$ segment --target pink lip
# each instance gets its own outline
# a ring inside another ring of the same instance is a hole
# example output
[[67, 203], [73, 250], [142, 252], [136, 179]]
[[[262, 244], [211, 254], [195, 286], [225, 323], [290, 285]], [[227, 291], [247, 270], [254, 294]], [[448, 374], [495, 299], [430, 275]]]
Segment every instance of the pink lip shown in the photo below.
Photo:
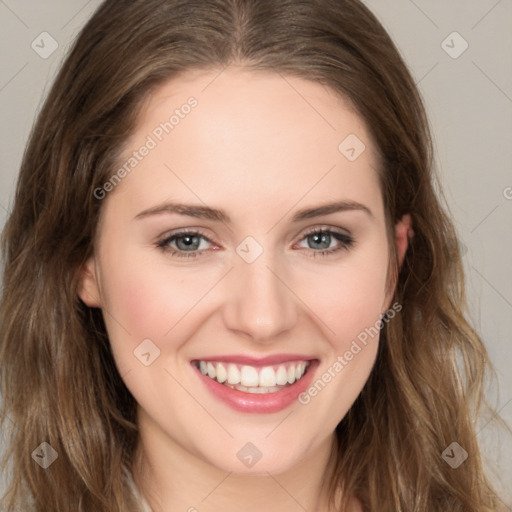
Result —
[[284, 362], [301, 361], [308, 361], [316, 359], [313, 357], [301, 354], [278, 354], [261, 358], [242, 355], [227, 355], [211, 356], [203, 358], [197, 358], [193, 361], [198, 361], [202, 360], [206, 362], [210, 361], [215, 362], [222, 362], [246, 365], [258, 367], [263, 366], [270, 366], [279, 364]]
[[[235, 410], [246, 413], [262, 413], [267, 414], [279, 412], [289, 406], [297, 400], [298, 396], [302, 393], [310, 386], [313, 379], [315, 371], [319, 364], [318, 359], [314, 359], [301, 357], [294, 360], [311, 360], [311, 362], [304, 376], [298, 381], [282, 390], [266, 394], [253, 394], [240, 391], [219, 383], [207, 376], [203, 375], [193, 362], [192, 365], [200, 379], [209, 391], [217, 398]], [[245, 357], [241, 358], [237, 356], [236, 359], [228, 361], [225, 357], [213, 358], [209, 358], [206, 360], [232, 362], [244, 364], [250, 359]], [[265, 361], [266, 365], [276, 364], [275, 359], [271, 357], [259, 361]], [[286, 361], [290, 361], [288, 354]]]

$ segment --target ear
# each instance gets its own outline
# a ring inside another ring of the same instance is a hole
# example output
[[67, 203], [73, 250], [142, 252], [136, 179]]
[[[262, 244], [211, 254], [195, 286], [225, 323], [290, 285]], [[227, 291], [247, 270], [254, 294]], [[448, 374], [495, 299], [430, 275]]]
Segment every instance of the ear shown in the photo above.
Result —
[[91, 256], [82, 267], [80, 277], [78, 288], [78, 295], [85, 304], [90, 307], [101, 307], [101, 303], [95, 257]]
[[[413, 238], [414, 234], [414, 231], [412, 227], [412, 219], [410, 214], [405, 214], [395, 225], [395, 243], [399, 267], [401, 267], [409, 244], [409, 240]], [[396, 280], [388, 291], [384, 304], [385, 308], [382, 312], [383, 315], [390, 306], [396, 284]]]
[[414, 236], [414, 232], [412, 226], [412, 219], [410, 214], [405, 214], [402, 218], [395, 226], [395, 242], [397, 250], [397, 254], [400, 267], [403, 262], [409, 244], [409, 240]]

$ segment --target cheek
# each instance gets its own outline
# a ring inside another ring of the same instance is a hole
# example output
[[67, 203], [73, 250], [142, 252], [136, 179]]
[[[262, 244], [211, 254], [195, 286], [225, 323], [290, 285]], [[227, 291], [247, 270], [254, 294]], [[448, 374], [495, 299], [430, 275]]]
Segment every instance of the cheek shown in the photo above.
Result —
[[316, 288], [317, 294], [311, 293], [308, 299], [321, 320], [316, 323], [322, 326], [324, 337], [327, 343], [323, 345], [324, 349], [320, 355], [322, 362], [316, 377], [311, 386], [299, 397], [299, 403], [310, 408], [310, 414], [325, 419], [321, 426], [330, 433], [346, 414], [365, 385], [371, 372], [378, 349], [380, 330], [380, 316], [384, 302], [387, 267], [386, 250], [385, 245], [380, 252], [376, 250], [369, 251], [355, 261], [342, 265], [334, 272], [330, 269], [321, 280], [325, 285]]
[[111, 344], [117, 360], [129, 365], [134, 363], [131, 359], [133, 351], [144, 339], [150, 339], [157, 345], [163, 356], [166, 352], [172, 353], [185, 341], [183, 328], [187, 331], [194, 312], [200, 310], [201, 300], [218, 278], [215, 269], [199, 272], [192, 269], [168, 264], [163, 256], [155, 261], [154, 251], [131, 249], [126, 243], [123, 250], [116, 250], [116, 244], [112, 243], [105, 247], [102, 268], [102, 296], [105, 306], [105, 319]]
[[156, 282], [146, 266], [133, 259], [127, 264], [128, 259], [117, 259], [117, 264], [105, 269], [102, 280], [103, 288], [107, 311], [134, 336], [141, 336], [148, 337], [155, 334], [164, 328], [163, 325], [166, 321], [165, 314], [166, 297], [172, 285], [162, 281]]
[[[162, 336], [171, 328], [173, 321], [173, 311], [168, 305], [173, 304], [180, 310], [180, 300], [186, 302], [186, 297], [176, 292], [177, 282], [168, 282], [161, 276], [155, 275], [154, 266], [126, 244], [116, 243], [116, 239], [103, 247], [101, 262], [101, 290], [103, 314], [112, 348], [120, 365], [124, 366], [134, 364], [130, 357], [136, 347], [145, 339], [155, 340], [160, 349]], [[173, 300], [169, 300], [172, 294]]]
[[318, 323], [323, 325], [325, 335], [337, 349], [341, 350], [363, 331], [379, 320], [385, 300], [385, 291], [387, 268], [387, 251], [385, 245], [377, 244], [358, 257], [349, 258], [338, 265], [328, 266], [318, 269], [305, 286], [301, 286], [300, 296], [304, 297], [304, 301], [318, 317]]

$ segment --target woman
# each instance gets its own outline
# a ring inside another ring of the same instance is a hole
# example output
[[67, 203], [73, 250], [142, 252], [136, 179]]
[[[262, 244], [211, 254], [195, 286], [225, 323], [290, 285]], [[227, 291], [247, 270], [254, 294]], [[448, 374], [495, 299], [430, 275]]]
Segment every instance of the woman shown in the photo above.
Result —
[[358, 1], [121, 0], [104, 2], [82, 31], [55, 82], [35, 126], [22, 165], [14, 207], [2, 235], [5, 263], [1, 316], [3, 418], [14, 421], [8, 455], [14, 474], [4, 508], [40, 511], [239, 510], [397, 511], [499, 510], [499, 500], [482, 469], [473, 420], [483, 402], [481, 386], [489, 362], [483, 344], [464, 317], [464, 285], [458, 245], [452, 224], [436, 195], [429, 130], [420, 96], [397, 50], [376, 18]]

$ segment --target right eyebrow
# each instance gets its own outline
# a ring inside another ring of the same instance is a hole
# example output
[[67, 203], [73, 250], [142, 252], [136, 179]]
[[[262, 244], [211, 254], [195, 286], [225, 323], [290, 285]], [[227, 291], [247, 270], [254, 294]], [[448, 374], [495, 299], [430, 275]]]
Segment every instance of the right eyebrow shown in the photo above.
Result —
[[231, 220], [227, 213], [222, 210], [200, 205], [191, 205], [180, 203], [172, 203], [168, 202], [145, 210], [136, 215], [136, 219], [143, 218], [164, 213], [173, 213], [181, 215], [185, 215], [199, 218], [227, 223], [231, 222]]

